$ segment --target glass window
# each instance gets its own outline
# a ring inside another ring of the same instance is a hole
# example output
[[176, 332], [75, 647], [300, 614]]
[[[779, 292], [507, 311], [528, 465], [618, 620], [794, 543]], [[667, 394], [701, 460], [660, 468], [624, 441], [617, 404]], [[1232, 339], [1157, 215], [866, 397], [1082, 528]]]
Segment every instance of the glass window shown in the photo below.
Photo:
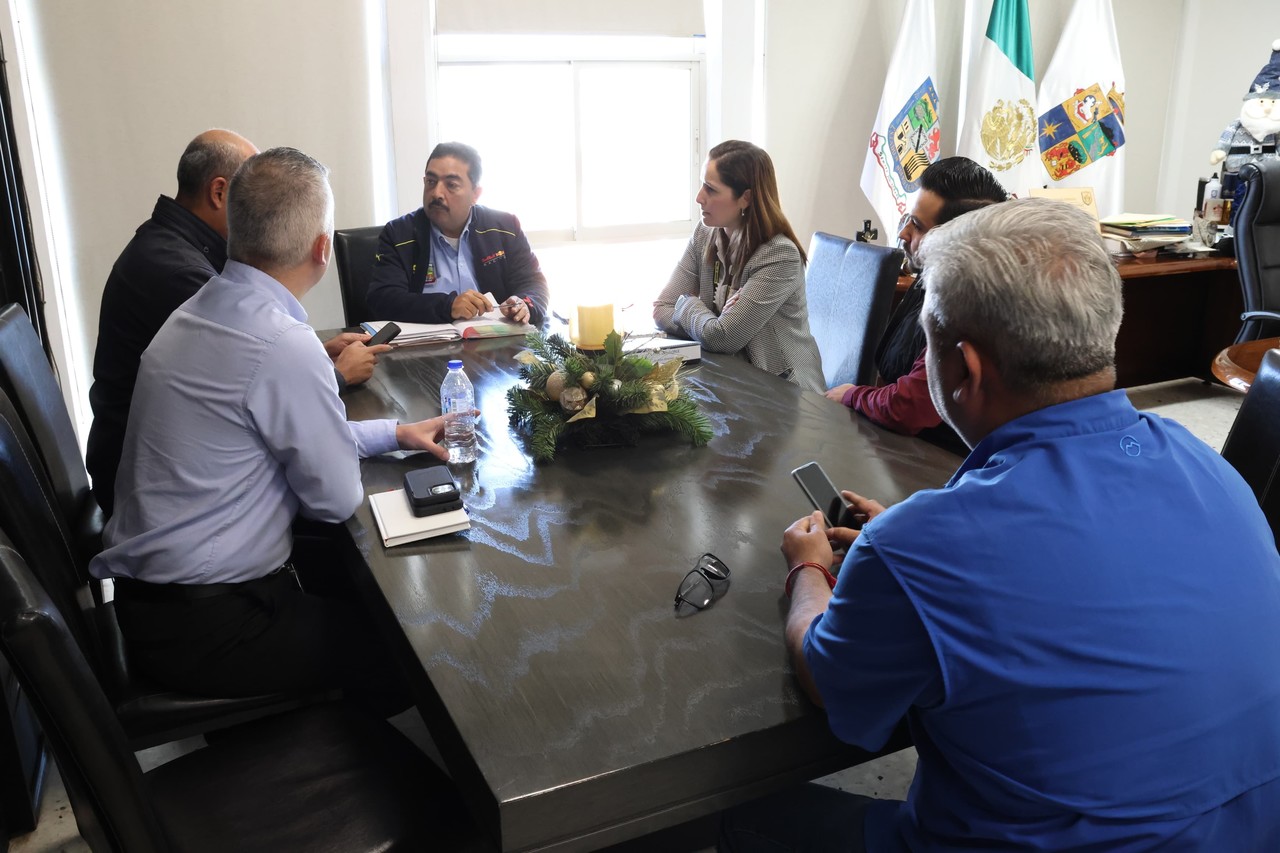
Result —
[[[685, 59], [673, 58], [673, 39], [655, 41], [654, 58], [643, 57], [643, 40], [629, 39], [616, 45], [608, 37], [552, 40], [442, 36], [437, 78], [439, 138], [464, 142], [477, 147], [484, 162], [482, 203], [517, 214], [532, 240], [628, 239], [687, 234], [692, 227], [700, 163], [701, 67], [691, 40], [687, 40]], [[610, 46], [616, 47], [618, 58], [611, 60]]]

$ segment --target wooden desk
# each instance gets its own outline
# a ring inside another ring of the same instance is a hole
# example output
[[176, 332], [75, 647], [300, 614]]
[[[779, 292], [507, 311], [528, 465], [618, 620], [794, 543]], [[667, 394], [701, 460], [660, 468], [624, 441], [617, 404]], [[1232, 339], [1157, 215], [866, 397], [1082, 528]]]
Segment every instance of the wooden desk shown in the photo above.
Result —
[[1213, 374], [1226, 385], [1245, 392], [1249, 390], [1265, 353], [1270, 350], [1280, 347], [1280, 338], [1268, 338], [1231, 345], [1215, 356], [1212, 367]]
[[[839, 405], [766, 374], [733, 357], [711, 355], [685, 379], [714, 425], [710, 446], [693, 449], [673, 434], [646, 437], [640, 447], [565, 450], [550, 464], [535, 466], [507, 425], [505, 391], [516, 380], [510, 340], [401, 349], [382, 359], [371, 383], [344, 396], [354, 419], [390, 415], [413, 421], [436, 414], [445, 358], [461, 357], [478, 390], [480, 461], [462, 484], [473, 527], [468, 533], [384, 550], [366, 503], [348, 524], [358, 576], [377, 616], [401, 652], [429, 729], [479, 822], [508, 850], [586, 850], [636, 837], [871, 758], [831, 736], [823, 713], [801, 697], [783, 646], [785, 567], [778, 550], [783, 527], [810, 510], [789, 472], [806, 461], [820, 459], [834, 481], [889, 503], [946, 481], [958, 460], [929, 444], [877, 429]], [[676, 587], [701, 553], [715, 552], [732, 568], [731, 588], [709, 610], [684, 619], [672, 611]], [[398, 487], [405, 471], [422, 463], [381, 457], [362, 463], [368, 491]]]
[[[1123, 282], [1124, 315], [1116, 343], [1117, 387], [1128, 387], [1190, 376], [1208, 378], [1209, 366], [1216, 354], [1233, 341], [1240, 328], [1243, 303], [1234, 259], [1218, 256], [1202, 258], [1129, 259], [1116, 265]], [[899, 290], [905, 290], [912, 280], [905, 278], [899, 280]]]

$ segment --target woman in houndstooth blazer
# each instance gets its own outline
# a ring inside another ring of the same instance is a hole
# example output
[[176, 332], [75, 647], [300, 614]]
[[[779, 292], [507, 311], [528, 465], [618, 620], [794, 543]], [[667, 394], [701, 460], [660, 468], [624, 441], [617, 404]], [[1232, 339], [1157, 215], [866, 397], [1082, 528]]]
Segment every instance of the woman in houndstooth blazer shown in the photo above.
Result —
[[819, 393], [825, 390], [819, 352], [809, 328], [804, 283], [805, 253], [780, 208], [774, 166], [765, 150], [746, 142], [729, 140], [710, 150], [697, 200], [703, 217], [692, 235], [685, 252], [654, 307], [654, 320], [664, 331], [698, 340], [707, 351], [742, 355], [755, 366]]

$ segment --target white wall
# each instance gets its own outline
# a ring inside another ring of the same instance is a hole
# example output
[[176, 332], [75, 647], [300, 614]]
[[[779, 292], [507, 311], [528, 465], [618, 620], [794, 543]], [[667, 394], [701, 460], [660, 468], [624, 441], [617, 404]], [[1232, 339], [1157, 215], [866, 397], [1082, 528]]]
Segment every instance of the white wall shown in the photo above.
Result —
[[[289, 144], [317, 157], [331, 168], [338, 228], [383, 221], [385, 210], [375, 216], [374, 135], [370, 127], [370, 77], [365, 55], [365, 11], [361, 3], [263, 3], [250, 0], [85, 3], [78, 0], [19, 2], [19, 27], [28, 62], [38, 64], [37, 122], [46, 177], [61, 176], [61, 196], [50, 198], [58, 272], [72, 322], [69, 337], [87, 389], [102, 289], [115, 258], [161, 195], [176, 192], [176, 162], [188, 140], [207, 127], [222, 126], [241, 132], [262, 148]], [[342, 326], [341, 301], [332, 271], [304, 302], [316, 327]], [[43, 270], [54, 268], [53, 259], [42, 259]]]

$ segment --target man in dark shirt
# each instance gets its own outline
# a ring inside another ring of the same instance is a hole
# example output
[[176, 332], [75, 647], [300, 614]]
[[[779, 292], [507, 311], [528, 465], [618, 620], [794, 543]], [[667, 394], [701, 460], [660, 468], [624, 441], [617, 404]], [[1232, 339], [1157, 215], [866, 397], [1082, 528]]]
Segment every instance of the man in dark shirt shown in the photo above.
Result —
[[925, 290], [916, 259], [922, 239], [930, 230], [963, 214], [1006, 199], [1008, 195], [992, 173], [967, 157], [944, 158], [930, 165], [921, 178], [921, 190], [911, 214], [906, 219], [898, 235], [917, 278], [895, 308], [876, 351], [876, 365], [882, 383], [877, 386], [839, 385], [825, 393], [827, 397], [859, 412], [873, 422], [900, 433], [919, 436], [960, 454], [968, 451], [935, 410], [925, 381], [924, 334], [919, 318]]
[[547, 281], [515, 216], [476, 204], [481, 194], [481, 162], [477, 151], [468, 145], [454, 142], [437, 144], [428, 160], [424, 177], [423, 207], [387, 224], [379, 238], [378, 251], [366, 299], [370, 311], [379, 319], [439, 324], [474, 318], [497, 306], [508, 319], [542, 326], [548, 307]]
[[[178, 190], [174, 198], [160, 195], [150, 219], [141, 225], [116, 262], [106, 282], [101, 305], [90, 400], [94, 415], [87, 446], [87, 466], [96, 499], [108, 517], [114, 509], [114, 486], [141, 355], [170, 314], [222, 270], [227, 258], [227, 194], [232, 176], [241, 163], [258, 150], [251, 142], [232, 131], [216, 129], [199, 134], [186, 148], [177, 167]], [[368, 380], [381, 348], [364, 348], [365, 335], [343, 334], [325, 343], [343, 385]]]

